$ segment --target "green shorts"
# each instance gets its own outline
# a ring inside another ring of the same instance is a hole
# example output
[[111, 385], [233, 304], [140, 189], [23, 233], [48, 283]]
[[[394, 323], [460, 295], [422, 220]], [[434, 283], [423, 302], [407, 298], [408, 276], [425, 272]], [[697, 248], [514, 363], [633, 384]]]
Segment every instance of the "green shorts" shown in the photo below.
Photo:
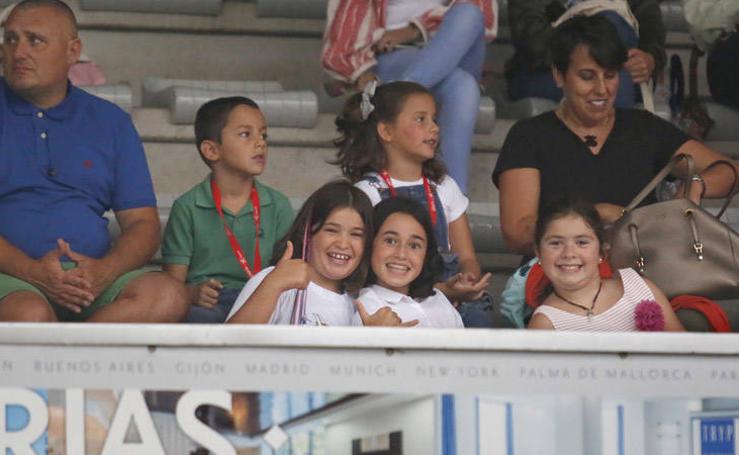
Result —
[[[151, 267], [146, 267], [128, 272], [119, 277], [94, 300], [92, 304], [87, 307], [82, 309], [81, 313], [75, 313], [53, 302], [50, 303], [57, 317], [60, 321], [73, 322], [79, 322], [87, 319], [98, 310], [114, 301], [129, 282], [148, 272], [158, 271], [158, 269]], [[30, 291], [38, 294], [48, 301], [48, 298], [37, 288], [29, 283], [9, 275], [0, 273], [0, 300], [13, 292], [24, 291]], [[75, 264], [68, 262], [63, 262], [62, 267], [66, 270], [73, 268]]]

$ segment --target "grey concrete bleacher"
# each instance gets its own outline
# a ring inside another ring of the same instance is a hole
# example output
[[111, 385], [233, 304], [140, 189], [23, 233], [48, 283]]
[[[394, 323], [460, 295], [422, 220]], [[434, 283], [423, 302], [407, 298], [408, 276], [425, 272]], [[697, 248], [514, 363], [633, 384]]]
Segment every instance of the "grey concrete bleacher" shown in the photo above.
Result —
[[269, 125], [280, 127], [310, 128], [315, 125], [318, 113], [318, 97], [311, 91], [294, 91], [250, 93], [239, 91], [227, 91], [176, 86], [171, 89], [171, 96], [169, 102], [173, 122], [177, 124], [193, 124], [197, 110], [206, 102], [215, 98], [221, 97], [243, 95], [251, 98], [259, 105]]
[[119, 84], [115, 85], [82, 86], [80, 88], [92, 94], [107, 100], [117, 105], [127, 112], [131, 113], [133, 109], [133, 95], [130, 86], [126, 84]]
[[303, 18], [310, 19], [325, 19], [326, 16], [327, 0], [257, 0], [257, 14], [261, 17]]
[[138, 12], [149, 13], [166, 13], [208, 15], [216, 15], [220, 13], [223, 1], [221, 0], [80, 0], [80, 7], [85, 10], [108, 11]]
[[495, 101], [491, 97], [483, 96], [480, 100], [480, 106], [474, 130], [476, 134], [487, 134], [493, 131], [497, 114]]
[[238, 81], [171, 79], [156, 77], [147, 77], [143, 80], [142, 95], [142, 105], [146, 107], [168, 107], [172, 94], [173, 87], [185, 87], [232, 92], [255, 93], [280, 92], [284, 91], [283, 86], [277, 81]]

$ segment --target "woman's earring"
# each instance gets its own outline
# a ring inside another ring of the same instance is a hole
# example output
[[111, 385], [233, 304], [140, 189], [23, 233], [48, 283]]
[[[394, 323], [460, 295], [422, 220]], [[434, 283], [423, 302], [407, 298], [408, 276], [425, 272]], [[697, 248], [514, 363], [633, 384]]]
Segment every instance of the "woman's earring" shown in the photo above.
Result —
[[603, 257], [600, 257], [599, 259], [599, 263], [602, 263], [603, 261]]

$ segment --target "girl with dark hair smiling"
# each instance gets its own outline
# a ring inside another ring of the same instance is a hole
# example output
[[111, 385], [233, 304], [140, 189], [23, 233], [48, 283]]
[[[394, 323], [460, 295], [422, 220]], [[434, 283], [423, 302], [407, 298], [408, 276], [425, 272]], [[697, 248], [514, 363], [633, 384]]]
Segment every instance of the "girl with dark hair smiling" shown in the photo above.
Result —
[[369, 286], [360, 291], [358, 307], [359, 313], [354, 319], [355, 324], [361, 324], [360, 317], [362, 312], [378, 310], [382, 308], [391, 308], [406, 325], [415, 325], [419, 327], [462, 328], [463, 324], [460, 316], [443, 293], [433, 288], [442, 270], [442, 262], [437, 250], [432, 226], [427, 212], [424, 207], [415, 201], [404, 197], [397, 197], [380, 202], [375, 208], [374, 214], [377, 231], [372, 245], [371, 264], [368, 280]]
[[[372, 227], [372, 207], [367, 197], [347, 181], [335, 181], [323, 185], [307, 199], [285, 237], [276, 244], [274, 258], [279, 258], [272, 267], [265, 268], [250, 279], [237, 298], [226, 321], [230, 323], [316, 325], [342, 326], [350, 325], [355, 311], [352, 296], [364, 283], [368, 267], [365, 252], [369, 250]], [[366, 317], [365, 325], [398, 325], [401, 321], [390, 311], [386, 310]]]

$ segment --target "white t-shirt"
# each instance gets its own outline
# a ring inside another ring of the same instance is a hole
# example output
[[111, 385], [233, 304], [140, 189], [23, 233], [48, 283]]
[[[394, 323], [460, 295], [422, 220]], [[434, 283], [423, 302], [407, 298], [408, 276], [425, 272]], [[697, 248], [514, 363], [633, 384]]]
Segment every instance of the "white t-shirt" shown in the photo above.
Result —
[[[384, 307], [390, 307], [403, 322], [416, 320], [420, 322], [414, 327], [448, 328], [463, 328], [463, 322], [458, 312], [442, 292], [435, 290], [435, 294], [424, 299], [419, 302], [408, 296], [377, 285], [372, 285], [361, 290], [358, 298], [362, 303], [368, 313], [372, 314]], [[357, 312], [353, 319], [353, 325], [362, 326], [361, 318]]]
[[[460, 189], [455, 180], [449, 176], [445, 176], [442, 180], [440, 184], [436, 185], [436, 190], [443, 206], [444, 213], [448, 224], [450, 224], [465, 213], [469, 204], [469, 200]], [[363, 191], [369, 198], [373, 206], [377, 204], [382, 200], [378, 188], [372, 183], [366, 180], [361, 180], [354, 184]], [[423, 185], [423, 179], [408, 182], [395, 179], [391, 177], [391, 182], [395, 188], [399, 188], [409, 186]], [[371, 173], [367, 175], [376, 178], [382, 188], [387, 187], [383, 179], [376, 173]]]
[[[310, 281], [307, 287], [305, 319], [304, 325], [351, 326], [355, 309], [352, 298], [346, 294], [340, 294], [324, 288]], [[293, 307], [298, 289], [292, 289], [282, 293], [279, 297], [275, 308], [268, 323], [276, 325], [286, 325], [290, 324]], [[274, 267], [267, 267], [249, 279], [237, 298], [226, 320], [230, 319], [244, 304]]]
[[447, 0], [387, 0], [386, 21], [386, 29], [389, 30], [399, 29], [407, 25], [414, 19], [421, 16], [429, 10], [441, 5], [447, 4]]

